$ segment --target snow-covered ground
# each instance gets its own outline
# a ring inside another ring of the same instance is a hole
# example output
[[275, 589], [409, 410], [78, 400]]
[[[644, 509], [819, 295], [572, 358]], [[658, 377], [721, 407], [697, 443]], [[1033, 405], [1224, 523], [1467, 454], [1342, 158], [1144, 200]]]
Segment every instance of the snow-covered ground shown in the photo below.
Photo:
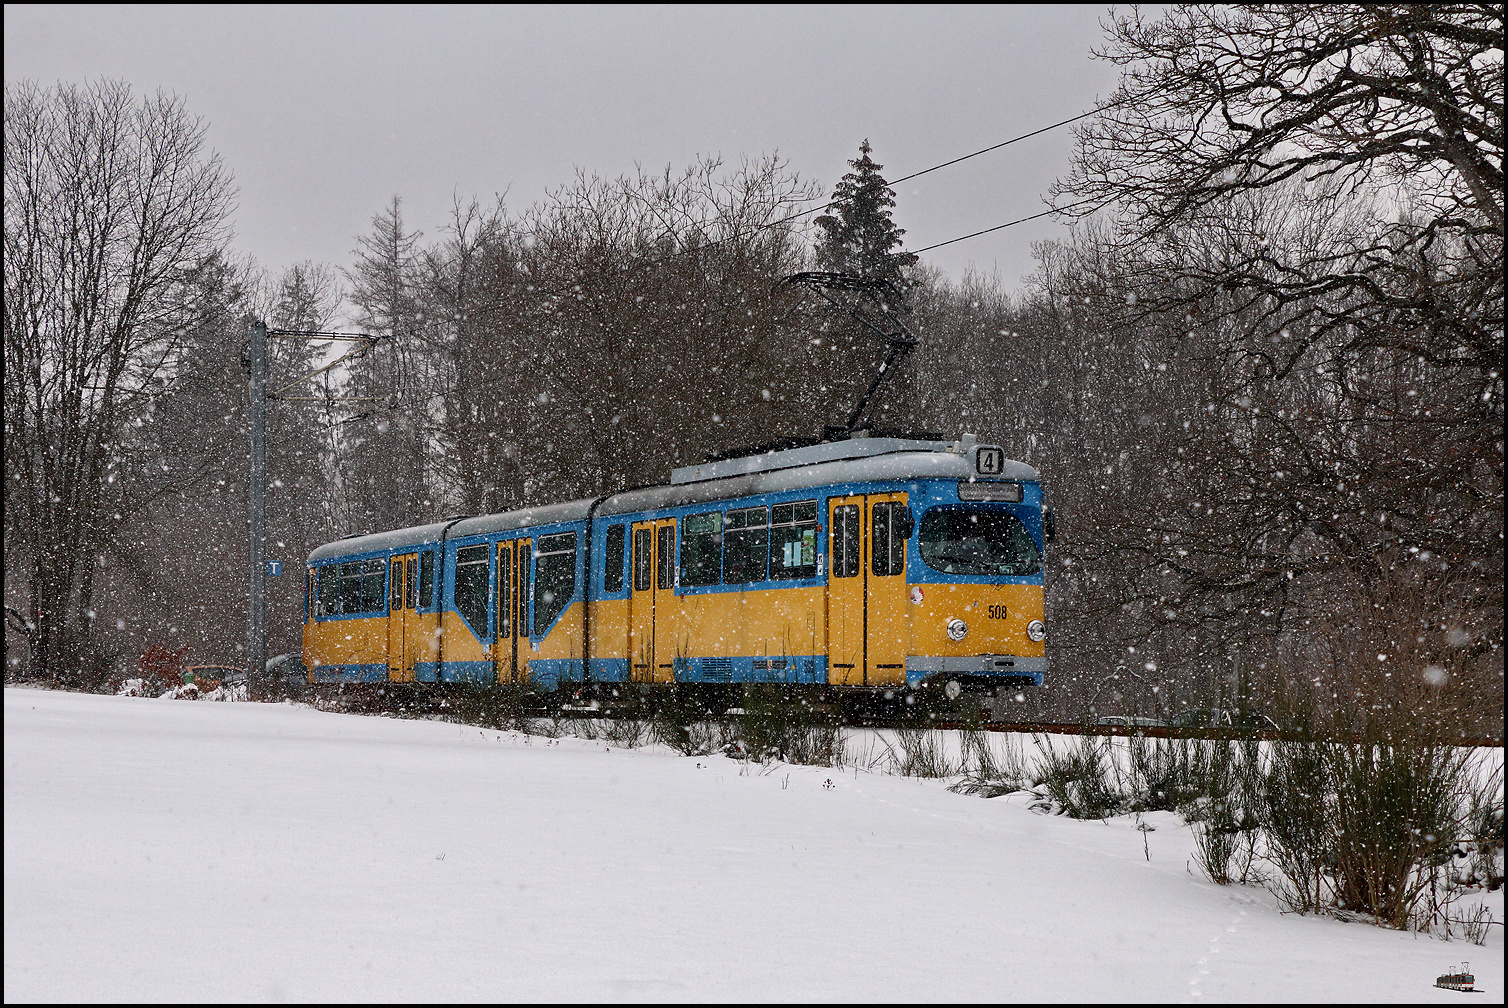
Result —
[[[941, 782], [627, 749], [571, 738], [552, 740], [447, 724], [340, 715], [291, 706], [195, 703], [5, 689], [5, 1001], [1249, 1001], [1444, 1002], [1503, 999], [1503, 934], [1497, 926], [1485, 947], [1282, 913], [1263, 889], [1210, 885], [1191, 868], [1192, 836], [1175, 815], [1153, 815], [1149, 862], [1132, 821], [1086, 822], [1031, 814], [1020, 800], [956, 796]], [[1485, 996], [1434, 989], [1433, 978], [1469, 960]], [[1502, 892], [1489, 897], [1495, 919], [1503, 920]]]

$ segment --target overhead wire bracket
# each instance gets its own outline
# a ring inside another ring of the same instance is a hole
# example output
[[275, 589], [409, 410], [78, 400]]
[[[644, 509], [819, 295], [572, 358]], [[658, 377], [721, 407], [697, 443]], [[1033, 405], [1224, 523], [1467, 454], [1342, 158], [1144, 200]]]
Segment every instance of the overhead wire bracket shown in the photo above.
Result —
[[268, 338], [299, 339], [314, 341], [343, 341], [361, 344], [323, 366], [307, 373], [273, 392], [268, 393], [267, 398], [285, 401], [351, 402], [383, 401], [378, 397], [291, 397], [282, 395], [287, 391], [348, 360], [358, 360], [371, 350], [382, 337], [366, 334], [287, 330], [268, 330]]
[[[888, 373], [920, 342], [920, 337], [909, 329], [890, 305], [900, 303], [901, 293], [893, 282], [878, 278], [867, 278], [854, 274], [830, 272], [803, 272], [784, 277], [783, 283], [809, 287], [836, 308], [844, 311], [887, 344], [886, 354], [872, 380], [844, 425], [845, 432], [851, 434], [860, 428], [859, 423], [870, 401]], [[858, 291], [874, 304], [866, 311], [859, 306], [834, 297], [828, 290]], [[881, 326], [881, 322], [889, 323], [890, 331]]]

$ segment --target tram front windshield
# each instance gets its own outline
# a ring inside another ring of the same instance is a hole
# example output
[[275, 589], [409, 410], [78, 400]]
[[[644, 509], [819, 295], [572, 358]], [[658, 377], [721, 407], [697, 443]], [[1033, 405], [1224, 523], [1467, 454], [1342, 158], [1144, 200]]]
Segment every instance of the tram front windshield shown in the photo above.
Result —
[[922, 519], [919, 540], [920, 556], [933, 569], [945, 574], [1023, 576], [1038, 573], [1041, 565], [1040, 553], [1034, 540], [1021, 521], [1007, 511], [965, 508], [931, 508]]

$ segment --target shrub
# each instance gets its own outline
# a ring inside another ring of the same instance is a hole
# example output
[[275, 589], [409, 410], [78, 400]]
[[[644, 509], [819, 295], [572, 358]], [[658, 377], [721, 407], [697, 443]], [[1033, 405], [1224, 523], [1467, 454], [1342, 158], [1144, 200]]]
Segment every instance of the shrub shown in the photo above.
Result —
[[841, 728], [831, 716], [814, 708], [811, 695], [804, 691], [788, 694], [779, 686], [751, 685], [746, 687], [742, 705], [743, 714], [737, 719], [734, 728], [735, 738], [744, 751], [757, 760], [778, 759], [793, 763], [827, 766], [842, 766], [844, 761], [844, 740]]
[[651, 724], [651, 730], [655, 740], [684, 755], [705, 755], [722, 747], [725, 733], [721, 725], [711, 719], [711, 713], [703, 697], [693, 690], [678, 686], [666, 687], [659, 697]]
[[[445, 694], [445, 709], [450, 721], [498, 730], [518, 729], [526, 730], [530, 727], [525, 713], [532, 694], [527, 686], [513, 684], [471, 683], [458, 686]], [[418, 696], [412, 687], [395, 684], [382, 691], [387, 700], [386, 709], [404, 716], [416, 716], [429, 704], [429, 698]]]
[[1285, 907], [1302, 912], [1320, 911], [1323, 895], [1323, 874], [1327, 866], [1333, 867], [1336, 816], [1334, 791], [1324, 744], [1309, 740], [1289, 740], [1272, 743], [1262, 785], [1262, 815], [1267, 857], [1282, 877], [1274, 881], [1273, 890]]
[[1468, 751], [1429, 742], [1390, 739], [1370, 733], [1359, 743], [1332, 743], [1324, 747], [1335, 804], [1334, 846], [1336, 903], [1343, 909], [1371, 914], [1379, 923], [1405, 928], [1420, 897], [1430, 886], [1439, 867], [1447, 863], [1456, 832], [1465, 817], [1461, 801], [1468, 792]]
[[945, 753], [941, 732], [915, 728], [901, 728], [896, 731], [896, 740], [899, 752], [892, 750], [891, 760], [894, 773], [903, 776], [927, 778], [937, 778], [950, 776], [957, 770]]
[[622, 748], [633, 748], [643, 745], [652, 739], [652, 732], [648, 723], [638, 717], [618, 717], [607, 722], [602, 732], [602, 737], [607, 741]]
[[1114, 783], [1114, 769], [1108, 757], [1108, 741], [1091, 736], [1082, 736], [1074, 749], [1061, 754], [1038, 738], [1034, 738], [1042, 757], [1037, 769], [1035, 784], [1062, 814], [1081, 819], [1104, 819], [1124, 810], [1128, 803]]
[[1172, 811], [1188, 807], [1210, 794], [1209, 744], [1198, 740], [1176, 739], [1156, 739], [1134, 736], [1129, 739], [1128, 758], [1129, 787], [1133, 806], [1139, 811]]
[[1031, 783], [1031, 776], [1021, 749], [1008, 740], [998, 749], [991, 740], [994, 733], [965, 729], [960, 731], [961, 754], [960, 779], [948, 788], [957, 793], [995, 797], [1026, 789]]
[[1466, 829], [1466, 851], [1469, 861], [1459, 881], [1465, 886], [1481, 886], [1492, 893], [1502, 887], [1504, 879], [1504, 817], [1503, 770], [1500, 765], [1494, 774], [1471, 789], [1469, 796]]

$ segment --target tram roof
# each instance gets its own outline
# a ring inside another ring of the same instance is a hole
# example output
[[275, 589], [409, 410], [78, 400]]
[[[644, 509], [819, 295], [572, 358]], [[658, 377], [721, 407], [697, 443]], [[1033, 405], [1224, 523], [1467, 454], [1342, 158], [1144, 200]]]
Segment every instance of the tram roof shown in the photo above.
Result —
[[[703, 503], [838, 484], [930, 479], [967, 479], [975, 475], [974, 454], [979, 446], [968, 436], [958, 441], [918, 441], [890, 438], [866, 438], [776, 452], [675, 470], [670, 484], [622, 491], [601, 501], [594, 513], [594, 518], [662, 510]], [[316, 548], [309, 556], [309, 562], [352, 554], [384, 551], [438, 541], [442, 534], [451, 539], [586, 519], [593, 500], [582, 499], [493, 514], [447, 520], [409, 528], [349, 537]], [[1001, 472], [989, 478], [1007, 481], [1038, 481], [1038, 471], [1023, 462], [1006, 460]]]

